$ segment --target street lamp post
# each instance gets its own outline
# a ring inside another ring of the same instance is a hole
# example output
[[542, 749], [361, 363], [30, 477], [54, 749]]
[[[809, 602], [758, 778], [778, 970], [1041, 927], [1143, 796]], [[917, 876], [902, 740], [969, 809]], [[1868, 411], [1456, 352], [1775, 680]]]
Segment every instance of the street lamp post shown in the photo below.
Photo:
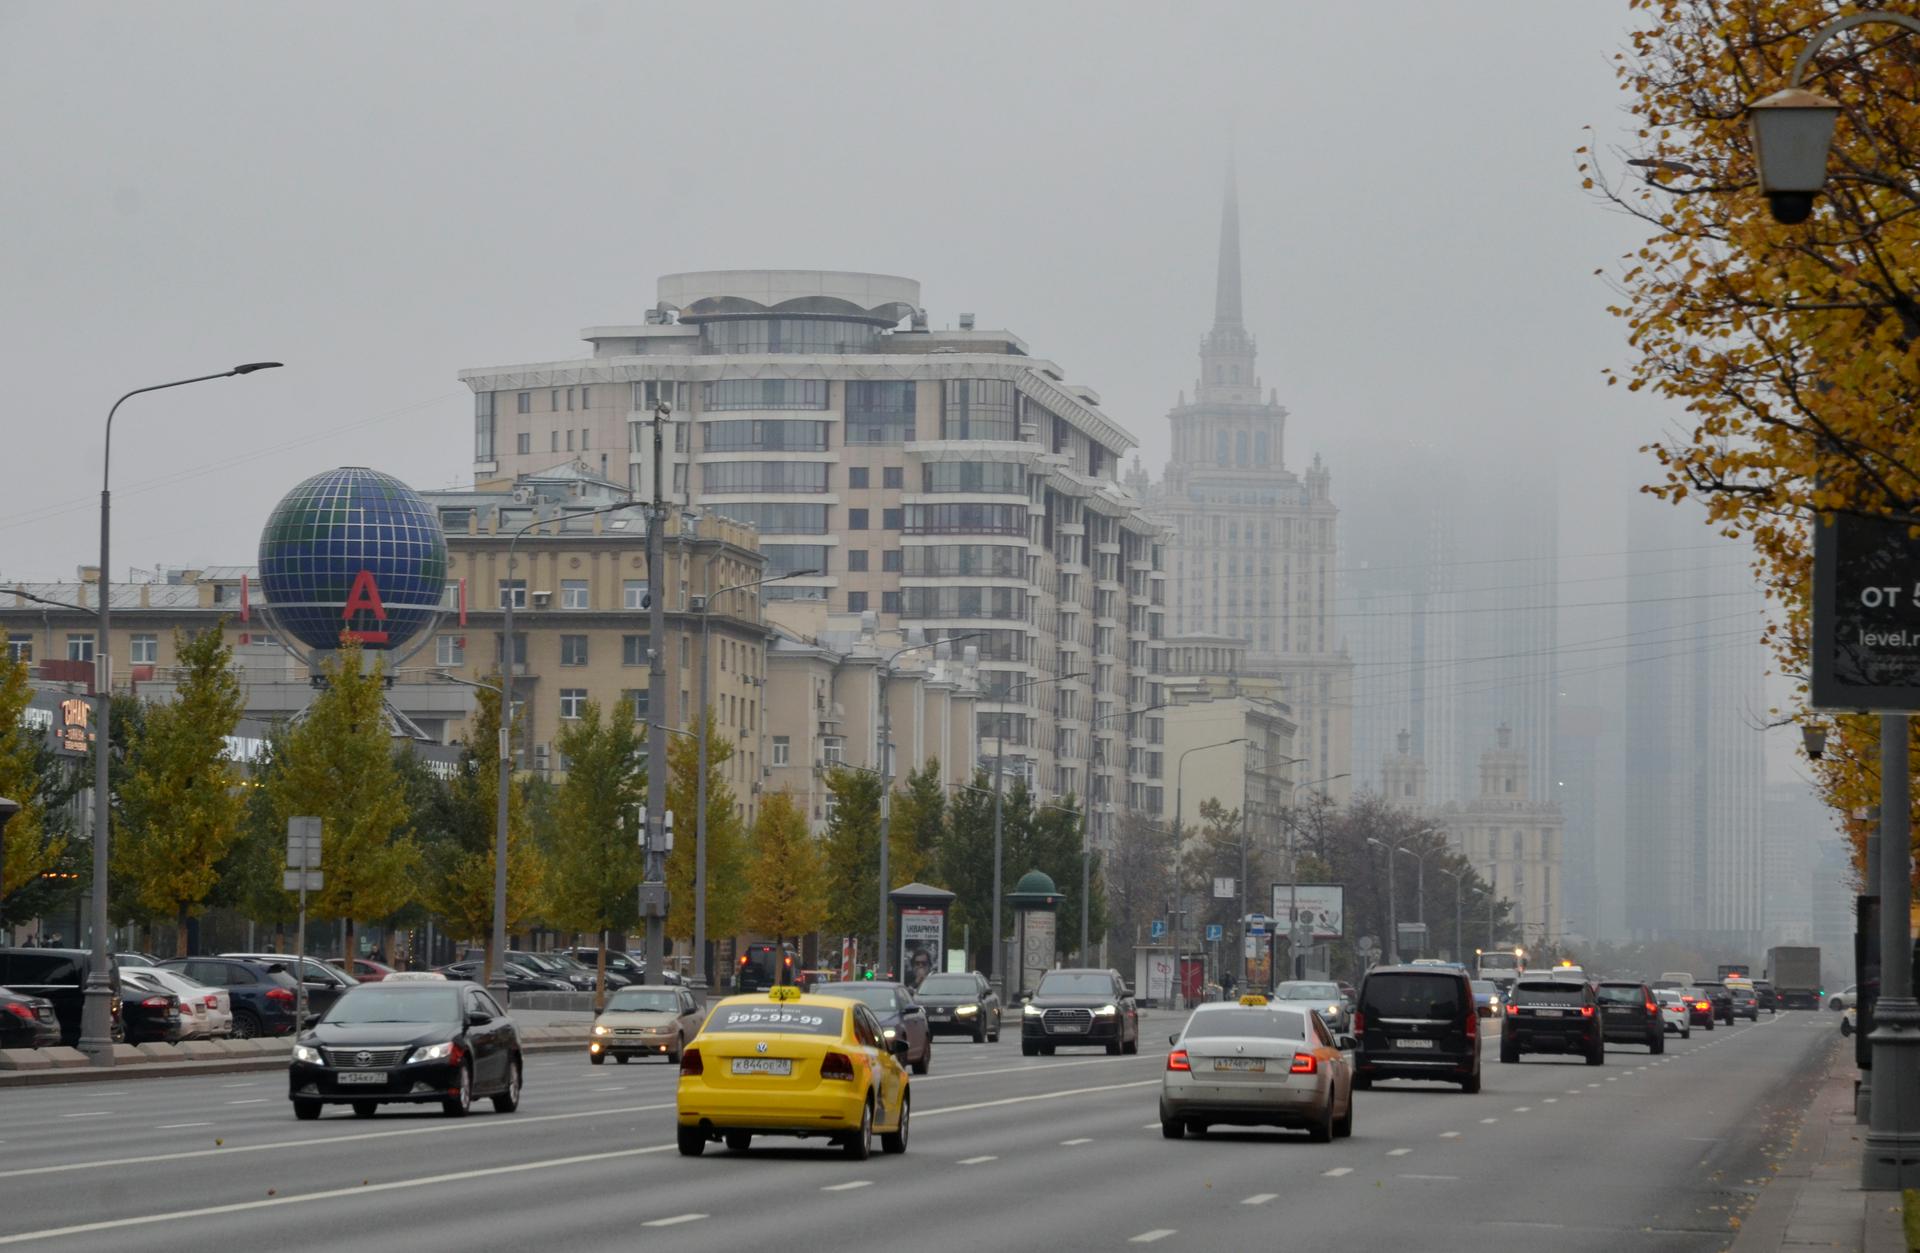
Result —
[[[1861, 1186], [1869, 1191], [1906, 1188], [1920, 1159], [1920, 1078], [1912, 1058], [1920, 1051], [1920, 1002], [1913, 997], [1910, 925], [1911, 889], [1909, 713], [1886, 713], [1880, 715], [1880, 943], [1882, 995], [1875, 1005], [1871, 1044], [1874, 1076]], [[1920, 35], [1920, 17], [1875, 9], [1835, 18], [1815, 33], [1797, 58], [1787, 88], [1755, 102], [1749, 110], [1758, 182], [1776, 221], [1793, 225], [1810, 217], [1814, 195], [1826, 185], [1828, 154], [1839, 109], [1838, 103], [1800, 88], [1813, 59], [1826, 43], [1844, 31], [1867, 24], [1886, 23]]]
[[1184, 982], [1180, 965], [1184, 896], [1182, 879], [1184, 856], [1183, 804], [1184, 770], [1187, 760], [1193, 753], [1236, 744], [1245, 745], [1254, 743], [1249, 737], [1241, 736], [1217, 742], [1191, 747], [1182, 751], [1177, 761], [1176, 776], [1176, 802], [1174, 822], [1174, 893], [1171, 926], [1175, 957], [1174, 966], [1174, 1009], [1184, 1008]]
[[1367, 837], [1367, 843], [1388, 851], [1387, 865], [1389, 885], [1389, 933], [1387, 951], [1389, 965], [1398, 965], [1400, 961], [1398, 946], [1397, 885], [1397, 863], [1393, 857], [1398, 846], [1388, 844], [1374, 837]]
[[1454, 960], [1464, 963], [1464, 957], [1462, 945], [1462, 908], [1463, 878], [1460, 874], [1442, 867], [1437, 867], [1437, 872], [1447, 876], [1455, 882], [1456, 891], [1455, 942], [1453, 948]]
[[1423, 934], [1421, 954], [1425, 955], [1424, 880], [1424, 869], [1425, 855], [1417, 854], [1401, 845], [1396, 845], [1393, 850], [1396, 854], [1409, 856], [1416, 861], [1417, 869], [1416, 899], [1417, 913], [1417, 920]]
[[704, 997], [708, 981], [706, 957], [707, 859], [707, 794], [709, 771], [710, 700], [709, 689], [710, 676], [709, 647], [711, 614], [715, 601], [728, 594], [791, 578], [810, 576], [823, 572], [809, 569], [787, 572], [722, 588], [702, 596], [697, 609], [700, 620], [699, 728], [697, 740], [696, 851], [693, 890], [694, 896], [693, 983]]
[[[996, 747], [993, 786], [993, 888], [991, 908], [992, 944], [992, 961], [991, 982], [996, 995], [1005, 998], [1005, 974], [1002, 961], [1004, 945], [1001, 929], [1002, 922], [1001, 903], [1003, 892], [1003, 777], [1004, 771], [1005, 715], [1003, 711], [995, 739]], [[1086, 677], [1083, 672], [1029, 680], [1010, 685], [995, 703], [1004, 705], [1012, 695], [1031, 687]], [[883, 835], [881, 856], [885, 857], [885, 840]]]
[[221, 372], [138, 388], [123, 394], [110, 409], [105, 426], [100, 507], [100, 559], [96, 585], [99, 636], [95, 648], [95, 755], [93, 877], [91, 897], [91, 959], [84, 996], [79, 1048], [95, 1066], [112, 1066], [112, 981], [107, 967], [109, 846], [111, 801], [110, 741], [111, 644], [110, 639], [110, 459], [112, 423], [120, 405], [133, 396], [221, 378], [233, 377], [282, 366], [280, 362], [251, 362]]

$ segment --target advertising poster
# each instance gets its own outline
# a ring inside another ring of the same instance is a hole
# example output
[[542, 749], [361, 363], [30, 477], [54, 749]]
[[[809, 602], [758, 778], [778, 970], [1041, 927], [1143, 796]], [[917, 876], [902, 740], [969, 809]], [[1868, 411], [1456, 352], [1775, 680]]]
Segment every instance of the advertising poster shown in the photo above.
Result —
[[1277, 920], [1273, 929], [1281, 936], [1287, 936], [1292, 930], [1292, 920], [1288, 912], [1290, 898], [1296, 901], [1301, 920], [1313, 928], [1313, 937], [1316, 942], [1344, 938], [1344, 885], [1322, 884], [1301, 884], [1296, 887], [1283, 883], [1273, 885], [1271, 916]]
[[1021, 991], [1030, 991], [1036, 987], [1044, 974], [1052, 968], [1055, 953], [1056, 931], [1056, 916], [1050, 911], [1036, 909], [1024, 912], [1021, 937]]
[[926, 975], [944, 969], [943, 957], [945, 953], [944, 912], [938, 909], [904, 908], [900, 915], [900, 977], [908, 986], [917, 988]]

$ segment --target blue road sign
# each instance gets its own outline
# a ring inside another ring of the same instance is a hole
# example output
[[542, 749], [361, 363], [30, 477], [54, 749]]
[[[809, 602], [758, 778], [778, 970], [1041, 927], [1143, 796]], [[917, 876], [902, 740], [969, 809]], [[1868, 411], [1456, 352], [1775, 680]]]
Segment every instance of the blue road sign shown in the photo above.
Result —
[[1208, 924], [1206, 928], [1206, 940], [1210, 942], [1216, 942], [1223, 939], [1224, 932], [1224, 928], [1222, 924]]
[[1150, 937], [1157, 940], [1165, 937], [1167, 929], [1165, 920], [1152, 920], [1150, 928]]

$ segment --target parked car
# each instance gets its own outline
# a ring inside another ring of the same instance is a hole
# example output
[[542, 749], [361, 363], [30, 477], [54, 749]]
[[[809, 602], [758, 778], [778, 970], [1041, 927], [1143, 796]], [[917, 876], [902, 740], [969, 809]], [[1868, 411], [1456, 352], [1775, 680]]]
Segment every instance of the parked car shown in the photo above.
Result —
[[1666, 1028], [1660, 1004], [1646, 985], [1637, 981], [1609, 980], [1598, 983], [1597, 996], [1603, 1036], [1605, 1041], [1645, 1045], [1653, 1055], [1664, 1053]]
[[[918, 1002], [927, 1012], [929, 1030], [934, 1034], [970, 1035], [975, 1043], [999, 1042], [1002, 1020], [1001, 1002], [985, 976], [975, 971], [928, 974], [915, 993]], [[820, 987], [820, 980], [810, 978], [804, 986]]]
[[1525, 973], [1517, 981], [1508, 1001], [1501, 1039], [1501, 1062], [1517, 1064], [1525, 1053], [1580, 1054], [1592, 1067], [1605, 1064], [1605, 1036], [1595, 987], [1582, 974], [1568, 977], [1550, 971]]
[[491, 1097], [498, 1113], [512, 1113], [519, 1107], [524, 1069], [520, 1041], [513, 1021], [483, 987], [446, 981], [380, 982], [350, 988], [316, 1025], [296, 1039], [289, 1071], [289, 1093], [297, 1119], [318, 1119], [325, 1104], [349, 1104], [357, 1117], [372, 1117], [382, 1103], [439, 1103], [448, 1116], [465, 1116], [476, 1097]]
[[130, 1044], [152, 1043], [176, 1043], [188, 1036], [191, 1015], [183, 1014], [181, 997], [162, 986], [129, 971], [121, 971], [121, 1010], [126, 1042]]
[[1306, 1130], [1313, 1141], [1323, 1143], [1352, 1134], [1353, 1068], [1343, 1045], [1352, 1041], [1334, 1034], [1311, 1005], [1302, 1002], [1253, 1004], [1262, 998], [1248, 997], [1239, 1003], [1217, 1002], [1196, 1006], [1181, 1031], [1169, 1037], [1173, 1047], [1163, 1071], [1159, 1111], [1162, 1135], [1177, 1140], [1189, 1132], [1204, 1133], [1213, 1125], [1274, 1125]]
[[1304, 1006], [1318, 1013], [1332, 1032], [1342, 1034], [1347, 1032], [1349, 1023], [1349, 1008], [1340, 996], [1337, 984], [1330, 981], [1289, 980], [1278, 984], [1271, 999], [1277, 1005], [1293, 1008]]
[[150, 967], [159, 965], [160, 959], [152, 955], [135, 951], [118, 952], [113, 955], [116, 965], [123, 967], [131, 966]]
[[[570, 990], [593, 991], [596, 984], [594, 973], [586, 970], [576, 962], [551, 954], [509, 950], [505, 955], [507, 961], [518, 965], [534, 974], [565, 983]], [[614, 981], [609, 979], [609, 987], [614, 986]]]
[[1828, 1005], [1829, 1009], [1836, 1012], [1855, 1007], [1857, 1003], [1857, 985], [1849, 985], [1845, 989], [1829, 998]]
[[600, 1065], [610, 1056], [623, 1065], [633, 1057], [662, 1056], [677, 1066], [687, 1043], [698, 1034], [705, 1015], [690, 990], [683, 987], [629, 986], [610, 993], [605, 1009], [595, 1019], [588, 1034], [590, 1063]]
[[1022, 1010], [1022, 1051], [1025, 1056], [1050, 1055], [1060, 1046], [1103, 1045], [1109, 1054], [1138, 1053], [1139, 1044], [1139, 1013], [1137, 1003], [1118, 972], [1111, 969], [1065, 968], [1046, 971]]
[[[60, 1044], [75, 1046], [80, 1039], [84, 992], [91, 966], [91, 951], [86, 949], [40, 948], [0, 948], [0, 986], [25, 996], [42, 998], [52, 1003], [61, 1034]], [[109, 956], [109, 977], [118, 990], [117, 967]]]
[[1352, 1022], [1356, 1046], [1354, 1085], [1365, 1090], [1377, 1079], [1422, 1079], [1459, 1083], [1466, 1093], [1477, 1093], [1481, 1086], [1481, 1036], [1470, 977], [1463, 970], [1428, 967], [1390, 966], [1373, 968], [1363, 977]]
[[[610, 976], [616, 976], [628, 985], [644, 983], [646, 966], [639, 958], [629, 953], [608, 949], [606, 953], [606, 968]], [[594, 947], [577, 947], [560, 951], [589, 970], [597, 970], [600, 950]]]
[[233, 1016], [233, 1034], [239, 1038], [290, 1035], [296, 1030], [296, 982], [288, 966], [279, 960], [263, 961], [218, 957], [191, 957], [168, 960], [160, 968], [176, 970], [195, 982], [208, 987], [225, 989], [229, 993]]
[[179, 971], [156, 966], [145, 968], [121, 968], [123, 983], [129, 975], [156, 982], [181, 997], [184, 1018], [190, 1007], [193, 1012], [193, 1038], [224, 1038], [231, 1035], [233, 1027], [230, 995], [225, 988], [210, 988], [193, 981]]
[[[137, 1003], [145, 999], [171, 996], [177, 1003], [178, 1031], [170, 1041], [210, 1038], [207, 998], [211, 994], [202, 989], [198, 995], [184, 991], [173, 983], [198, 988], [176, 972], [164, 971], [157, 967], [124, 967], [120, 970], [124, 1013], [131, 1019], [135, 1012], [126, 1006], [127, 1001]], [[133, 1032], [129, 1034], [129, 1042], [160, 1038]], [[149, 1005], [141, 1007], [150, 1010], [158, 1007]]]
[[1651, 989], [1656, 1002], [1659, 1007], [1663, 1031], [1677, 1033], [1684, 1039], [1690, 1039], [1693, 1012], [1693, 1008], [1681, 991], [1674, 988]]
[[0, 988], [0, 1048], [39, 1048], [60, 1044], [61, 1030], [51, 1001], [43, 997], [23, 995]]
[[341, 970], [350, 975], [360, 983], [379, 982], [395, 972], [395, 968], [370, 959], [356, 957], [351, 959], [343, 958], [328, 958], [326, 964], [337, 970]]
[[894, 981], [871, 981], [820, 983], [808, 990], [809, 995], [840, 997], [861, 1002], [871, 1011], [881, 1030], [883, 1042], [902, 1037], [908, 1042], [908, 1049], [902, 1060], [917, 1075], [928, 1074], [932, 1061], [932, 1035], [926, 1010], [914, 1000], [913, 994], [904, 984]]
[[[504, 982], [509, 993], [557, 991], [568, 992], [575, 990], [570, 983], [533, 972], [513, 962], [505, 962], [503, 968]], [[463, 961], [442, 967], [439, 972], [451, 979], [485, 985], [490, 981], [482, 961]]]
[[348, 989], [359, 982], [353, 976], [314, 957], [298, 958], [294, 956], [255, 952], [251, 953], [226, 953], [221, 956], [283, 965], [290, 974], [297, 971], [300, 982], [304, 983], [307, 1006], [310, 1018], [323, 1014]]

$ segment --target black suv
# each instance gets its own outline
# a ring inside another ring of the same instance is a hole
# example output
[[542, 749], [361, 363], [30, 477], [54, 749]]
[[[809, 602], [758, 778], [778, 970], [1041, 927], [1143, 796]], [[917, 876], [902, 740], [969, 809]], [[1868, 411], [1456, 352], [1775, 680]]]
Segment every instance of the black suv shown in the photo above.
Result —
[[1582, 976], [1564, 976], [1545, 973], [1520, 976], [1508, 999], [1501, 1043], [1502, 1063], [1517, 1063], [1526, 1052], [1583, 1054], [1588, 1065], [1604, 1064], [1605, 1039], [1595, 986]]
[[1623, 981], [1601, 981], [1598, 987], [1598, 998], [1603, 1034], [1605, 1041], [1644, 1045], [1654, 1054], [1664, 1053], [1665, 1025], [1660, 1007], [1649, 988], [1643, 983]]
[[1394, 966], [1372, 969], [1363, 977], [1352, 1018], [1352, 1032], [1358, 1044], [1354, 1061], [1353, 1087], [1367, 1090], [1376, 1079], [1424, 1079], [1459, 1083], [1467, 1093], [1477, 1093], [1481, 1086], [1480, 1035], [1475, 998], [1467, 972], [1459, 968]]
[[[86, 949], [34, 948], [0, 948], [0, 986], [26, 997], [41, 998], [51, 1002], [59, 1027], [62, 1044], [73, 1047], [81, 1037], [84, 993], [91, 964], [91, 951]], [[111, 979], [117, 994], [119, 982], [111, 954], [108, 958]]]
[[1028, 1056], [1053, 1054], [1057, 1046], [1104, 1045], [1108, 1054], [1138, 1053], [1139, 1024], [1137, 1004], [1118, 972], [1110, 969], [1066, 968], [1046, 971], [1022, 1011], [1022, 1053]]
[[1758, 1007], [1771, 1014], [1777, 1014], [1781, 1004], [1781, 997], [1770, 981], [1756, 980], [1752, 984], [1758, 1000]]
[[175, 958], [160, 964], [208, 987], [225, 987], [229, 993], [233, 1017], [233, 1035], [238, 1038], [291, 1035], [296, 1029], [296, 981], [290, 972], [293, 958], [264, 961], [218, 957]]
[[1711, 981], [1699, 981], [1693, 986], [1711, 1005], [1711, 1017], [1732, 1026], [1735, 1015], [1734, 998], [1732, 992], [1723, 982]]

